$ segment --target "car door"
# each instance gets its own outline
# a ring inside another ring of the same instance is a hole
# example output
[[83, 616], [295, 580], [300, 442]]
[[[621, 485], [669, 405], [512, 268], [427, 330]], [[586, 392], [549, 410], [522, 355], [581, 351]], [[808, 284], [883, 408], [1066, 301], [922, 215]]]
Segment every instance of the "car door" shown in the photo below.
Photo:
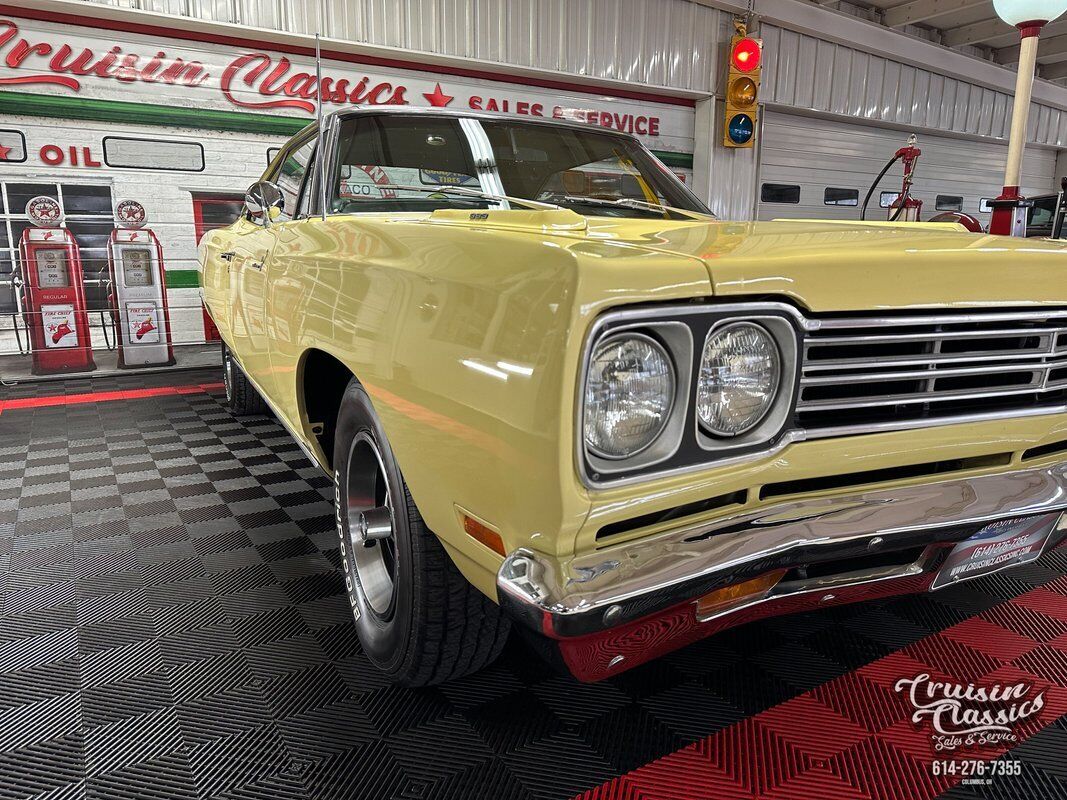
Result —
[[282, 195], [282, 208], [269, 223], [246, 226], [241, 234], [234, 237], [231, 264], [231, 297], [234, 304], [231, 313], [235, 352], [244, 370], [268, 399], [274, 399], [275, 383], [270, 357], [268, 297], [270, 290], [272, 256], [279, 239], [297, 216], [302, 188], [314, 150], [316, 140], [313, 133], [300, 137], [285, 148], [277, 164], [277, 169], [267, 176], [276, 184]]

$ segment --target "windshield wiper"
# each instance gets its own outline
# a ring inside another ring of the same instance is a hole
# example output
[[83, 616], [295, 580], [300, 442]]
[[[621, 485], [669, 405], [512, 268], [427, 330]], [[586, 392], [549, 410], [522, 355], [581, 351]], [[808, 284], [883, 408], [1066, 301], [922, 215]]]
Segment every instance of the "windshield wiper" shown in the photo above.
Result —
[[631, 198], [619, 198], [614, 200], [566, 195], [552, 195], [558, 198], [561, 202], [594, 205], [618, 207], [628, 207], [643, 210], [675, 213], [689, 218], [703, 220], [710, 218], [714, 219], [714, 215], [697, 212], [671, 206], [643, 201]]
[[383, 189], [418, 192], [432, 194], [437, 193], [458, 195], [500, 203], [504, 202], [539, 210], [561, 210], [561, 206], [556, 204], [503, 195], [494, 194], [472, 189], [460, 187], [431, 187], [394, 184], [383, 184], [377, 186], [378, 189]]

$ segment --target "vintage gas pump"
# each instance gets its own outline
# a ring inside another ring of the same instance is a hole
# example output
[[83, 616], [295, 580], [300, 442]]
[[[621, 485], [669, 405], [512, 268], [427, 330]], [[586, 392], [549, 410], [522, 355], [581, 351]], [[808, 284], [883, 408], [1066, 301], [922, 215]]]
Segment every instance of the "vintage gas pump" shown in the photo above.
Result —
[[45, 374], [95, 370], [88, 322], [82, 270], [78, 245], [68, 229], [63, 228], [61, 210], [57, 200], [46, 196], [38, 196], [27, 202], [26, 213], [35, 227], [25, 229], [19, 244], [24, 296], [24, 312], [30, 338], [33, 374]]
[[919, 221], [923, 202], [911, 196], [911, 189], [916, 165], [921, 152], [916, 146], [916, 137], [913, 133], [908, 140], [908, 144], [897, 151], [894, 157], [903, 161], [903, 182], [901, 191], [897, 197], [890, 205], [888, 211], [888, 221], [915, 222]]
[[112, 313], [118, 327], [118, 367], [125, 368], [160, 365], [171, 365], [175, 363], [166, 290], [164, 266], [160, 242], [152, 230], [145, 228], [146, 216], [143, 205], [133, 200], [121, 200], [116, 207], [116, 229], [112, 231], [108, 245]]
[[916, 145], [916, 137], [913, 133], [909, 138], [906, 146], [899, 149], [886, 164], [870, 187], [861, 207], [861, 220], [866, 219], [866, 212], [870, 199], [882, 179], [893, 165], [899, 160], [903, 161], [904, 173], [902, 188], [900, 192], [888, 208], [888, 219], [892, 222], [919, 222], [923, 202], [911, 196], [911, 189], [918, 159], [922, 152]]

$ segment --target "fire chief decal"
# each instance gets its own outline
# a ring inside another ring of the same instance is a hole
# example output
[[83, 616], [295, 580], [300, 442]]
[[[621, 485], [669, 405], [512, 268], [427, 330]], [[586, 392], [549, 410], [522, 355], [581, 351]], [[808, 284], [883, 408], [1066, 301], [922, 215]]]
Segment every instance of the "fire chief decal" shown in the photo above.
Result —
[[46, 348], [70, 348], [78, 346], [78, 341], [74, 316], [74, 307], [70, 304], [57, 304], [55, 305], [42, 305], [41, 310], [42, 321], [45, 334], [44, 339]]
[[129, 330], [129, 338], [132, 343], [153, 344], [160, 342], [157, 306], [151, 303], [128, 303], [126, 307]]

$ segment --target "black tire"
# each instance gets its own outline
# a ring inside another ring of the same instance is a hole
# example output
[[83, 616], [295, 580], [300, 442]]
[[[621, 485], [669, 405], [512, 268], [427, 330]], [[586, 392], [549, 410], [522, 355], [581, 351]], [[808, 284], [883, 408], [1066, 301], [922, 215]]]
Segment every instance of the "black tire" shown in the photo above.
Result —
[[[411, 687], [441, 683], [478, 671], [496, 659], [505, 645], [511, 625], [498, 606], [462, 577], [434, 533], [428, 529], [414, 503], [365, 390], [354, 378], [348, 385], [340, 406], [334, 443], [336, 522], [341, 543], [347, 590], [357, 630], [365, 655], [391, 682]], [[352, 532], [359, 527], [360, 512], [371, 507], [390, 510], [382, 519], [391, 519], [391, 535], [379, 540], [362, 540]], [[381, 569], [393, 579], [385, 590]]]
[[221, 346], [223, 365], [225, 393], [227, 406], [233, 414], [238, 416], [255, 415], [265, 415], [270, 412], [265, 402], [243, 372], [226, 345], [222, 342]]

